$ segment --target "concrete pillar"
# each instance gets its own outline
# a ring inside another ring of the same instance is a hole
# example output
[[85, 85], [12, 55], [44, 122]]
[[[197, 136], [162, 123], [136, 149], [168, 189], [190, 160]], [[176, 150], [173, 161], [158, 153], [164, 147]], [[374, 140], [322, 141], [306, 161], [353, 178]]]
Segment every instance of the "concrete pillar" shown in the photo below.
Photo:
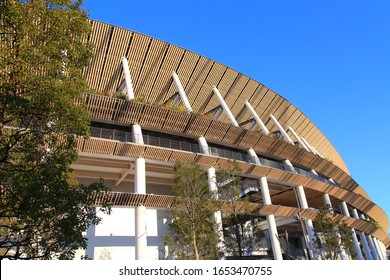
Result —
[[294, 173], [296, 173], [295, 169], [291, 162], [287, 159], [283, 161], [285, 162], [284, 163], [289, 166], [290, 171]]
[[135, 161], [135, 175], [134, 179], [135, 183], [134, 188], [135, 193], [142, 194], [146, 194], [146, 184], [145, 165], [145, 159], [143, 158], [137, 158]]
[[[137, 260], [142, 260], [146, 259], [147, 251], [147, 236], [146, 213], [146, 206], [140, 205], [135, 208], [135, 233], [136, 243], [135, 254]], [[145, 158], [138, 158], [135, 162], [135, 183], [134, 187], [135, 193], [140, 194], [146, 194], [146, 186], [145, 163]]]
[[323, 198], [324, 204], [329, 205], [332, 209], [332, 213], [333, 211], [333, 209], [331, 201], [328, 193], [324, 193], [323, 196]]
[[253, 162], [257, 164], [261, 165], [260, 159], [259, 158], [253, 148], [250, 148], [248, 151], [249, 156], [251, 157], [252, 161]]
[[198, 139], [198, 141], [201, 153], [205, 154], [206, 155], [210, 155], [209, 148], [208, 144], [206, 140], [203, 136], [200, 136]]
[[[371, 260], [373, 259], [370, 248], [368, 244], [368, 242], [366, 236], [364, 232], [359, 232], [360, 239], [362, 243], [363, 246], [363, 250], [365, 254], [365, 256], [367, 260]], [[360, 218], [356, 209], [354, 207], [352, 210], [352, 216], [356, 219], [360, 219]]]
[[216, 96], [218, 99], [220, 104], [225, 112], [227, 116], [231, 122], [235, 127], [239, 127], [239, 125], [234, 117], [226, 103], [223, 98], [218, 89], [214, 86], [213, 87], [213, 91]]
[[[219, 236], [218, 249], [221, 252], [225, 253], [224, 242], [223, 228], [222, 221], [222, 216], [221, 211], [218, 211], [214, 212], [214, 218], [216, 223], [217, 231]], [[211, 167], [207, 169], [208, 181], [209, 190], [214, 194], [216, 199], [218, 199], [218, 190], [216, 180], [216, 172], [214, 167]]]
[[379, 257], [375, 246], [373, 240], [372, 236], [368, 234], [367, 237], [368, 243], [370, 247], [372, 254], [374, 260], [379, 260]]
[[366, 256], [367, 261], [368, 260], [372, 260], [373, 258], [371, 251], [371, 250], [368, 243], [367, 238], [364, 232], [359, 232], [359, 234], [361, 241], [363, 245], [363, 250]]
[[[267, 215], [267, 223], [268, 225], [270, 238], [274, 257], [275, 260], [283, 260], [280, 244], [279, 242], [277, 228], [274, 215]], [[260, 187], [263, 199], [263, 204], [266, 205], [272, 205], [271, 201], [268, 184], [266, 177], [261, 177], [259, 180]]]
[[139, 144], [144, 144], [143, 137], [142, 133], [141, 126], [137, 124], [133, 124], [132, 129], [132, 134], [133, 142]]
[[135, 254], [135, 259], [138, 260], [145, 260], [147, 256], [147, 235], [146, 214], [146, 207], [141, 205], [142, 206], [137, 206], [135, 209], [135, 235], [136, 239]]
[[186, 108], [187, 112], [190, 113], [193, 111], [191, 106], [188, 100], [185, 92], [183, 88], [179, 78], [177, 74], [173, 70], [172, 75], [173, 79], [178, 89], [179, 94], [183, 103]]
[[[314, 227], [311, 219], [307, 219], [306, 218], [305, 223], [307, 229], [308, 237], [307, 239], [309, 248], [308, 248], [311, 259], [316, 259], [317, 255], [314, 248], [314, 239], [315, 241]], [[303, 186], [297, 186], [296, 189], [297, 194], [298, 198], [298, 203], [302, 209], [309, 209]]]
[[[376, 249], [371, 235], [367, 234], [367, 239], [369, 246], [371, 250], [372, 256], [374, 260], [379, 260], [379, 258], [378, 253]], [[362, 212], [360, 215], [360, 218], [363, 220], [368, 220]]]
[[381, 260], [384, 260], [384, 257], [379, 244], [377, 239], [374, 237], [373, 236], [373, 241], [378, 254], [378, 258]]
[[122, 59], [123, 72], [124, 71], [125, 82], [127, 93], [126, 98], [127, 96], [127, 100], [132, 100], [134, 99], [134, 95], [132, 81], [131, 79], [129, 67], [127, 59], [124, 56]]
[[[352, 232], [352, 237], [354, 245], [354, 248], [357, 255], [357, 258], [360, 260], [364, 260], [364, 258], [358, 241], [355, 230], [354, 228], [351, 228]], [[341, 204], [342, 211], [344, 215], [345, 216], [350, 217], [350, 215], [346, 202], [343, 201]]]
[[[136, 238], [135, 254], [136, 260], [142, 260], [146, 259], [147, 253], [147, 239], [146, 206], [140, 205], [135, 208], [135, 240]], [[134, 179], [134, 192], [137, 194], [146, 194], [146, 179], [145, 158], [138, 158], [135, 160]], [[133, 142], [140, 144], [144, 144], [141, 126], [135, 123], [132, 127], [132, 132]]]
[[311, 169], [310, 172], [315, 175], [319, 176], [317, 172], [313, 169]]
[[388, 257], [387, 252], [385, 246], [382, 241], [378, 240], [379, 244], [380, 244], [383, 255], [385, 260], [388, 260]]
[[295, 145], [294, 143], [288, 135], [284, 129], [273, 115], [271, 113], [270, 117], [273, 121], [274, 123], [278, 128], [278, 129], [283, 136], [290, 144]]

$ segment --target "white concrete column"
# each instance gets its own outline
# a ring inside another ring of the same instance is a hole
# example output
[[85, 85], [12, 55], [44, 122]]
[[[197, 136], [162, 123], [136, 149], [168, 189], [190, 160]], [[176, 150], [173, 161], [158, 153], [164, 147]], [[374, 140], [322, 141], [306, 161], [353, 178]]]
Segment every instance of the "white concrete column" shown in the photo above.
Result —
[[385, 260], [388, 260], [388, 256], [387, 253], [386, 248], [382, 241], [378, 240], [379, 244], [380, 244], [383, 255]]
[[301, 208], [304, 209], [308, 209], [308, 205], [304, 191], [303, 185], [302, 187], [301, 185], [296, 187], [299, 203]]
[[375, 247], [372, 236], [368, 234], [367, 233], [367, 237], [368, 243], [370, 247], [372, 254], [374, 260], [379, 260], [378, 254]]
[[324, 193], [323, 196], [323, 198], [324, 204], [329, 205], [331, 208], [333, 213], [333, 209], [331, 201], [328, 193]]
[[191, 106], [188, 100], [185, 92], [183, 88], [179, 78], [177, 74], [173, 70], [172, 75], [173, 79], [178, 89], [178, 91], [183, 103], [186, 108], [187, 112], [190, 113], [193, 111]]
[[[354, 245], [354, 248], [357, 255], [357, 258], [360, 260], [364, 260], [364, 258], [358, 241], [355, 230], [354, 228], [351, 228], [352, 232], [352, 237]], [[343, 216], [351, 217], [347, 206], [346, 202], [343, 201], [341, 204], [342, 212], [345, 215]]]
[[270, 196], [268, 184], [267, 179], [266, 177], [261, 177], [259, 180], [260, 187], [263, 200], [263, 204], [266, 205], [272, 205], [272, 204]]
[[[221, 252], [225, 253], [224, 242], [223, 228], [222, 221], [222, 216], [221, 211], [218, 211], [214, 212], [214, 217], [216, 224], [218, 235], [219, 236], [218, 249]], [[207, 169], [208, 181], [209, 190], [214, 194], [216, 199], [218, 199], [218, 191], [216, 179], [216, 172], [214, 167], [211, 167]], [[224, 255], [223, 258], [225, 258]]]
[[295, 145], [294, 143], [288, 135], [284, 129], [273, 115], [271, 113], [270, 117], [273, 121], [276, 126], [277, 126], [279, 131], [280, 131], [283, 136], [290, 144]]
[[388, 260], [388, 258], [385, 246], [382, 241], [378, 240], [379, 244], [380, 244], [383, 255], [385, 260]]
[[[369, 247], [368, 242], [366, 236], [364, 232], [359, 232], [360, 239], [362, 243], [363, 246], [363, 250], [365, 254], [365, 256], [367, 260], [371, 260], [373, 259], [370, 248]], [[360, 219], [360, 218], [356, 209], [354, 207], [352, 210], [352, 216], [356, 219]]]
[[[330, 199], [329, 194], [325, 193], [324, 192], [323, 197], [324, 203], [328, 205], [329, 206], [332, 213], [334, 213], [333, 207]], [[348, 260], [349, 258], [345, 250], [343, 248], [340, 253], [340, 256], [341, 260]], [[338, 231], [337, 233], [339, 240], [339, 245], [341, 242], [341, 237]]]
[[146, 214], [146, 207], [141, 205], [135, 208], [135, 233], [136, 241], [135, 252], [135, 256], [136, 260], [145, 260], [147, 256], [147, 235]]
[[250, 148], [248, 151], [249, 156], [252, 158], [254, 163], [261, 165], [260, 159], [259, 158], [253, 148]]
[[373, 241], [378, 254], [378, 258], [381, 260], [384, 260], [383, 254], [381, 250], [380, 246], [377, 239], [374, 237], [373, 236]]
[[294, 173], [296, 173], [295, 169], [291, 162], [287, 159], [283, 161], [285, 162], [284, 163], [289, 166], [290, 171]]
[[366, 256], [367, 261], [368, 260], [372, 260], [373, 258], [372, 253], [371, 255], [371, 250], [368, 243], [366, 236], [364, 232], [359, 232], [359, 234], [361, 241], [363, 245], [363, 250]]
[[[279, 242], [277, 228], [274, 215], [267, 215], [267, 221], [269, 232], [272, 248], [275, 261], [276, 260], [283, 260], [280, 244]], [[271, 201], [268, 184], [267, 179], [266, 177], [261, 177], [259, 180], [260, 187], [262, 195], [264, 205], [272, 205]]]
[[209, 148], [208, 144], [206, 140], [203, 136], [201, 136], [198, 138], [198, 142], [200, 149], [201, 153], [202, 153], [206, 155], [210, 155]]
[[[307, 229], [308, 237], [309, 248], [309, 253], [312, 259], [316, 259], [317, 255], [314, 248], [314, 242], [315, 238], [314, 229], [313, 223], [311, 219], [305, 219], [305, 224]], [[297, 194], [298, 198], [298, 203], [302, 209], [309, 209], [303, 186], [297, 186], [296, 189]]]
[[[135, 254], [137, 260], [145, 260], [147, 253], [147, 241], [146, 206], [140, 205], [135, 208], [135, 233], [136, 243]], [[146, 194], [146, 186], [145, 163], [145, 158], [137, 158], [135, 161], [135, 182], [134, 189], [135, 193], [140, 194]]]
[[135, 174], [134, 179], [135, 183], [134, 188], [135, 193], [140, 194], [146, 194], [146, 183], [145, 164], [145, 159], [143, 158], [137, 158], [135, 161]]
[[311, 151], [307, 148], [306, 144], [305, 144], [294, 130], [292, 127], [288, 127], [288, 129], [293, 135], [298, 142], [302, 148], [303, 148], [307, 151], [309, 152]]
[[255, 121], [259, 126], [265, 135], [269, 135], [270, 133], [269, 131], [256, 112], [248, 101], [249, 100], [245, 100], [245, 104], [247, 107], [251, 112], [254, 117]]
[[123, 72], [124, 71], [125, 82], [127, 93], [126, 98], [127, 96], [127, 100], [132, 100], [134, 99], [134, 95], [132, 82], [129, 68], [128, 61], [124, 56], [122, 59]]
[[[369, 246], [371, 250], [372, 256], [374, 260], [379, 260], [378, 253], [376, 249], [371, 235], [369, 234], [367, 234], [367, 239]], [[360, 217], [362, 220], [366, 220], [366, 221], [369, 219], [366, 219], [364, 214], [362, 213], [361, 212]]]
[[225, 112], [227, 116], [231, 122], [235, 127], [239, 127], [239, 125], [234, 117], [226, 103], [223, 98], [218, 89], [214, 86], [213, 87], [213, 91], [216, 96], [218, 99], [220, 104]]
[[277, 228], [274, 215], [267, 215], [267, 217], [266, 217], [269, 230], [271, 243], [274, 257], [275, 260], [283, 260], [283, 258], [280, 246], [278, 235]]
[[312, 169], [309, 171], [315, 175], [319, 176], [317, 172], [313, 169]]
[[[136, 241], [135, 252], [136, 260], [144, 260], [147, 255], [147, 225], [146, 206], [140, 205], [135, 208], [135, 237]], [[135, 160], [134, 179], [134, 192], [137, 194], [146, 194], [146, 177], [145, 158], [138, 158]], [[135, 123], [132, 127], [132, 132], [133, 142], [140, 144], [144, 144], [141, 126]]]
[[132, 134], [133, 142], [139, 144], [144, 144], [143, 137], [142, 133], [141, 126], [137, 124], [133, 124], [132, 129]]

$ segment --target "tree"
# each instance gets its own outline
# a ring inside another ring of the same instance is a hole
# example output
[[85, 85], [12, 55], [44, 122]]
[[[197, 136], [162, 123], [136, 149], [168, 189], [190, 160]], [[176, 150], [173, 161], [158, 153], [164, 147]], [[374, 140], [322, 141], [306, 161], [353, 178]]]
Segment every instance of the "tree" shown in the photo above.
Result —
[[321, 208], [318, 213], [313, 222], [315, 235], [315, 246], [322, 252], [325, 259], [337, 260], [342, 250], [351, 250], [353, 247], [352, 235], [352, 231], [345, 222], [338, 218], [329, 205], [325, 204]]
[[[82, 1], [62, 0], [45, 1], [41, 0], [29, 0], [23, 1], [5, 0], [0, 2], [0, 130], [0, 258], [21, 259], [48, 259], [55, 258], [66, 259], [73, 258], [75, 250], [79, 247], [85, 248], [88, 240], [81, 234], [92, 224], [96, 224], [100, 221], [96, 215], [92, 193], [107, 190], [100, 181], [88, 186], [81, 185], [75, 180], [71, 167], [77, 158], [76, 142], [78, 137], [88, 137], [89, 118], [87, 110], [81, 103], [83, 93], [88, 89], [81, 71], [88, 63], [91, 52], [86, 43], [90, 28], [86, 14], [81, 8]], [[101, 210], [110, 210], [104, 206]]]
[[245, 208], [248, 204], [247, 198], [242, 196], [243, 182], [241, 176], [242, 172], [236, 161], [229, 161], [228, 165], [224, 168], [220, 167], [217, 178], [219, 197], [220, 200], [229, 201], [231, 206], [231, 213], [222, 213], [222, 217], [224, 236], [224, 247], [230, 258], [235, 259], [244, 259], [249, 253], [259, 249], [260, 240], [265, 236], [260, 224], [264, 219], [258, 216], [247, 214], [242, 214], [242, 212], [246, 212]]
[[170, 235], [164, 235], [165, 243], [168, 245], [170, 254], [179, 259], [218, 259], [219, 255], [217, 248], [218, 238], [212, 207], [210, 207], [210, 200], [213, 199], [213, 194], [209, 191], [207, 175], [201, 168], [194, 163], [176, 163], [174, 167], [174, 184], [172, 191], [175, 198], [172, 206], [168, 211], [168, 219], [172, 221], [169, 225]]

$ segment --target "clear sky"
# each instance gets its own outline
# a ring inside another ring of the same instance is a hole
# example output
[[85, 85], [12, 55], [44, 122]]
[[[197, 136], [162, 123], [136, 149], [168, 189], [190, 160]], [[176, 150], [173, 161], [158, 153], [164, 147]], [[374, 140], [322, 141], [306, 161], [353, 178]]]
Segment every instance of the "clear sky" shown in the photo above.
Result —
[[272, 89], [295, 105], [309, 117], [333, 144], [344, 160], [352, 176], [366, 191], [372, 200], [390, 216], [390, 171], [390, 134], [389, 130], [390, 92], [390, 1], [386, 0], [250, 0], [172, 0], [168, 1], [86, 0], [85, 7], [90, 12], [90, 18], [139, 32], [190, 50], [226, 65], [250, 77]]

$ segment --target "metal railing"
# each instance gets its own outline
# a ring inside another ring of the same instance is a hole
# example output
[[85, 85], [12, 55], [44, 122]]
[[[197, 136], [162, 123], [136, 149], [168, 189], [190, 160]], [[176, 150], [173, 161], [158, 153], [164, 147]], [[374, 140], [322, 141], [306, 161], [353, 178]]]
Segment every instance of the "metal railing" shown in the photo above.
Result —
[[[181, 141], [149, 134], [145, 132], [142, 136], [144, 144], [178, 150], [187, 151], [195, 153], [201, 153], [201, 148], [204, 150], [208, 149], [210, 155], [241, 161], [254, 164], [256, 163], [256, 159], [244, 151], [239, 151], [226, 148], [216, 147], [211, 144], [207, 147], [202, 147], [198, 144], [187, 141]], [[328, 179], [298, 167], [292, 167], [284, 163], [274, 160], [258, 156], [261, 165], [289, 172], [295, 173], [321, 181], [331, 185], [340, 186]], [[126, 142], [133, 142], [133, 135], [131, 132], [114, 129], [103, 128], [91, 126], [90, 129], [90, 135], [94, 137], [115, 140]], [[139, 135], [135, 135], [136, 141]]]

